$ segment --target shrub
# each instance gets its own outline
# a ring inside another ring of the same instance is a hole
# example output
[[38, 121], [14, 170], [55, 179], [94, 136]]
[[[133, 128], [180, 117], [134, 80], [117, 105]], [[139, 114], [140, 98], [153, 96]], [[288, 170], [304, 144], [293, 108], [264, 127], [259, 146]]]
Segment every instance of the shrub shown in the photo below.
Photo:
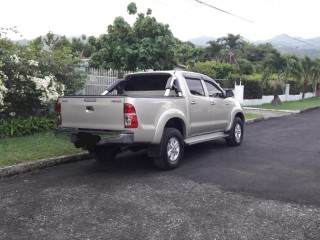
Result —
[[51, 130], [55, 128], [56, 127], [56, 123], [53, 117], [46, 116], [42, 116], [38, 117], [31, 116], [28, 118], [20, 118], [22, 117], [13, 118], [9, 120], [0, 120], [0, 137], [16, 137], [34, 134], [35, 133]]
[[263, 94], [263, 83], [261, 80], [261, 75], [257, 74], [251, 75], [244, 75], [240, 76], [236, 74], [232, 74], [234, 75], [230, 76], [230, 80], [225, 83], [227, 89], [228, 88], [233, 88], [235, 83], [240, 84], [240, 78], [241, 80], [241, 84], [245, 86], [244, 89], [244, 99], [261, 99]]
[[244, 88], [244, 99], [261, 99], [263, 94], [263, 90], [261, 81], [255, 80], [245, 80], [244, 78], [243, 82]]
[[204, 74], [214, 79], [224, 79], [229, 77], [229, 75], [237, 72], [237, 67], [234, 65], [227, 63], [222, 63], [215, 61], [207, 61], [205, 62], [200, 62], [195, 64], [195, 66], [189, 67], [188, 67], [187, 71], [192, 71]]

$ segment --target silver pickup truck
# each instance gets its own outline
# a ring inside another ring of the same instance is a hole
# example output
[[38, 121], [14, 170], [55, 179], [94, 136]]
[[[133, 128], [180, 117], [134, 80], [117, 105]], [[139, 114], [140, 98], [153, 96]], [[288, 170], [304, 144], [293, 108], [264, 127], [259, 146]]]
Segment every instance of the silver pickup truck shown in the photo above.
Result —
[[108, 87], [101, 96], [67, 96], [59, 98], [57, 106], [58, 118], [58, 127], [56, 131], [56, 137], [67, 137], [76, 147], [86, 149], [98, 161], [106, 161], [114, 159], [119, 152], [128, 149], [133, 151], [145, 148], [157, 167], [164, 169], [175, 169], [183, 158], [185, 146], [220, 138], [224, 138], [229, 146], [237, 146], [241, 144], [243, 136], [244, 121], [245, 121], [242, 107], [233, 97], [233, 92], [229, 90], [224, 91], [214, 80], [203, 74], [181, 71], [154, 71], [129, 74]]

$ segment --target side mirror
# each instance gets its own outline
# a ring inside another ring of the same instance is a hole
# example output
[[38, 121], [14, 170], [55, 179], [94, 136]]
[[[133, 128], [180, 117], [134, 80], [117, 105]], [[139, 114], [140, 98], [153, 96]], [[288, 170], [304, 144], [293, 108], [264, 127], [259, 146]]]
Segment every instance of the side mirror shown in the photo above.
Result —
[[228, 89], [228, 90], [225, 91], [225, 94], [226, 98], [233, 97], [234, 97], [234, 95], [233, 91]]

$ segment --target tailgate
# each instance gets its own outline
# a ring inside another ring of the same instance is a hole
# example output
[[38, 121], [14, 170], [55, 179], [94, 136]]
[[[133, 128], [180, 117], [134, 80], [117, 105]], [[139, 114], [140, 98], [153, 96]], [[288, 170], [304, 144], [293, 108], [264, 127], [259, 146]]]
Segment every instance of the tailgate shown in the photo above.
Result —
[[88, 129], [111, 130], [124, 130], [124, 115], [123, 111], [124, 97], [106, 96], [74, 96], [72, 97], [65, 97], [58, 99], [61, 104], [61, 111], [62, 123], [61, 127], [83, 128]]

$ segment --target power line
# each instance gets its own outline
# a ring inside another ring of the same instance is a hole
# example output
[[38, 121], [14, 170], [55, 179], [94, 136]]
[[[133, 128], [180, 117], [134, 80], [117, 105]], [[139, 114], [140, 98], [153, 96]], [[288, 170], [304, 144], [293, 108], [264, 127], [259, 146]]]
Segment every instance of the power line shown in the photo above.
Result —
[[206, 6], [222, 12], [233, 16], [243, 20], [254, 24], [254, 22], [245, 18], [239, 16], [224, 10], [209, 4], [201, 1], [199, 0], [193, 0], [195, 1]]
[[318, 48], [320, 47], [313, 44], [307, 42], [303, 40], [293, 37], [290, 36], [286, 34], [281, 34], [284, 36], [288, 38], [290, 38], [300, 42], [304, 43], [308, 45], [310, 45], [314, 47]]
[[[198, 3], [214, 9], [222, 12], [235, 17], [245, 21], [249, 22], [253, 24], [255, 24], [256, 23], [252, 21], [237, 15], [229, 12], [220, 8], [214, 6], [199, 0], [193, 0]], [[290, 35], [284, 34], [280, 34], [286, 37], [303, 43], [317, 48], [320, 48], [320, 47], [313, 44], [297, 38], [289, 36]]]

